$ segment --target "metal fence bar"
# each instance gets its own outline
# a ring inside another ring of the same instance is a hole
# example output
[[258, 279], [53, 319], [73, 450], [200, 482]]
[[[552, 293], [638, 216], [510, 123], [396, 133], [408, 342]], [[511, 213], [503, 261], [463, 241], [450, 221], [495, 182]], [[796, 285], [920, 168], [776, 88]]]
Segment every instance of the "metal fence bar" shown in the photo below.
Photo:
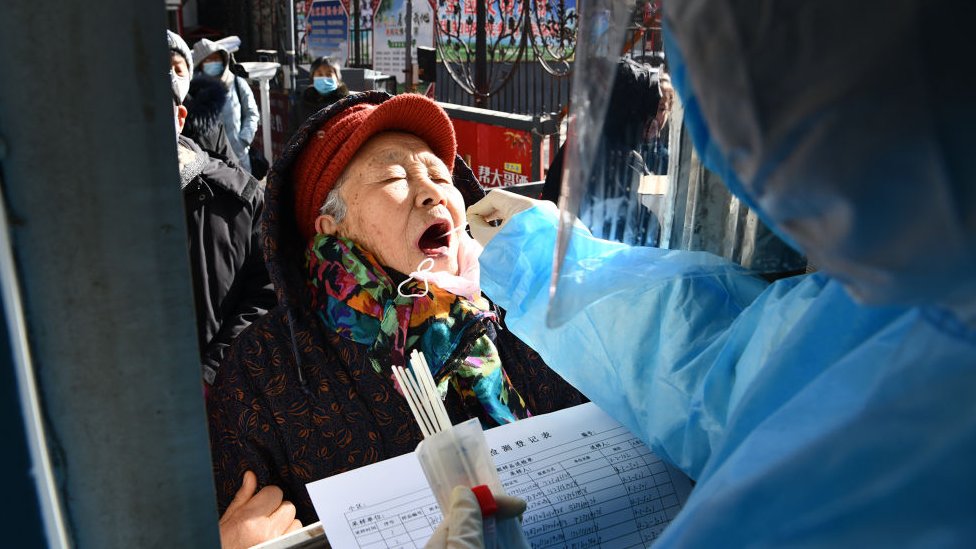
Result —
[[[537, 61], [520, 62], [514, 69], [516, 72], [511, 81], [496, 94], [489, 98], [487, 108], [514, 114], [543, 115], [559, 112], [565, 105], [569, 96], [570, 76], [556, 77], [548, 73]], [[443, 65], [439, 63], [437, 69], [436, 100], [459, 105], [474, 106], [474, 99], [453, 80]]]

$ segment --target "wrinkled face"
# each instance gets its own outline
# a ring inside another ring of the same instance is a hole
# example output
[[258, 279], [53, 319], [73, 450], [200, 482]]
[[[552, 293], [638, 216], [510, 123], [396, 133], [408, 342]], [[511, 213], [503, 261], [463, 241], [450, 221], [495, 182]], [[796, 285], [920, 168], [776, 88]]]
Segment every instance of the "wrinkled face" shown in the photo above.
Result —
[[451, 232], [465, 223], [465, 211], [461, 194], [453, 184], [450, 171], [422, 140], [414, 135], [398, 132], [387, 132], [375, 135], [362, 146], [347, 167], [342, 185], [337, 192], [347, 205], [347, 214], [339, 224], [329, 215], [320, 216], [316, 221], [316, 232], [349, 238], [373, 254], [381, 264], [403, 273], [413, 272], [426, 257], [434, 260], [433, 271], [446, 271], [452, 274], [458, 274], [458, 231]]

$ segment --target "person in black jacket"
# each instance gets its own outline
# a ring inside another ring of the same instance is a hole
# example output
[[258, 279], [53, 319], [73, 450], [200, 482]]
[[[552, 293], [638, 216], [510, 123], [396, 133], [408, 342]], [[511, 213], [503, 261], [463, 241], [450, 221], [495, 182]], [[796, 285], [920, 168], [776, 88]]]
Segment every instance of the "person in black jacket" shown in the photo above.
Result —
[[[181, 185], [186, 203], [187, 224], [198, 322], [199, 345], [205, 380], [211, 382], [226, 347], [237, 334], [275, 303], [267, 272], [263, 266], [258, 239], [257, 221], [263, 208], [263, 192], [257, 181], [238, 168], [211, 157], [190, 139], [179, 134], [185, 128], [187, 109], [183, 104], [187, 94], [192, 57], [183, 39], [171, 31], [166, 31], [171, 54], [171, 82]], [[295, 517], [295, 508], [276, 487], [270, 486], [257, 490], [257, 478], [253, 472], [245, 471], [231, 503], [224, 511], [218, 522], [222, 549], [244, 549], [303, 527]]]
[[220, 81], [201, 73], [194, 76], [194, 66], [192, 53], [184, 40], [177, 34], [167, 29], [167, 39], [170, 52], [171, 69], [174, 77], [180, 102], [187, 110], [187, 117], [181, 134], [191, 139], [204, 150], [210, 154], [232, 165], [240, 166], [239, 160], [231, 146], [221, 116], [222, 110], [226, 101], [226, 90]]
[[188, 112], [182, 135], [193, 140], [198, 146], [212, 156], [234, 166], [240, 166], [239, 159], [230, 144], [222, 118], [222, 111], [227, 99], [226, 90], [221, 81], [205, 74], [195, 74], [190, 82], [189, 93], [184, 104]]
[[[190, 257], [193, 276], [199, 342], [204, 381], [212, 383], [228, 346], [241, 331], [275, 305], [276, 297], [263, 261], [259, 224], [264, 202], [263, 191], [258, 181], [238, 167], [212, 157], [189, 138], [179, 135], [177, 146], [181, 187], [184, 195]], [[187, 113], [174, 85], [174, 100], [176, 104], [176, 128], [183, 129]]]

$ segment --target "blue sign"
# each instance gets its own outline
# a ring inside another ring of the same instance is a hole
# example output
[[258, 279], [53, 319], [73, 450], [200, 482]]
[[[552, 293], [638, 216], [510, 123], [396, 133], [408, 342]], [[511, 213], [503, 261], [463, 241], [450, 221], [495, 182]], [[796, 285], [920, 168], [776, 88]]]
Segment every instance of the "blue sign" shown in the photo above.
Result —
[[340, 0], [314, 0], [307, 15], [308, 42], [309, 54], [312, 58], [323, 56], [329, 56], [341, 64], [345, 63], [348, 53], [348, 35], [349, 19], [346, 9]]

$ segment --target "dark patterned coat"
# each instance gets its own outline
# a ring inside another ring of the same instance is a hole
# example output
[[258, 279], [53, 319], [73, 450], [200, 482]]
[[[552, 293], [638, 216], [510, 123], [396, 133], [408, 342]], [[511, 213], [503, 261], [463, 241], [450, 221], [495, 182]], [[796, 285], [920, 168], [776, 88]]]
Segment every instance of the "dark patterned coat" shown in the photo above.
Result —
[[337, 89], [325, 95], [320, 94], [313, 86], [308, 86], [302, 93], [298, 102], [296, 102], [295, 117], [295, 123], [292, 127], [298, 127], [314, 113], [332, 104], [349, 95], [350, 93], [347, 87], [344, 83], [340, 83]]
[[[294, 221], [290, 168], [300, 149], [318, 127], [338, 110], [365, 100], [378, 104], [390, 96], [381, 92], [369, 92], [349, 97], [313, 115], [297, 132], [268, 177], [263, 225], [266, 263], [279, 299], [279, 305], [239, 336], [220, 369], [208, 402], [215, 479], [221, 514], [234, 496], [245, 470], [255, 471], [261, 485], [276, 484], [297, 507], [298, 517], [305, 525], [317, 519], [304, 484], [322, 478], [413, 451], [422, 438], [407, 403], [387, 379], [374, 371], [367, 358], [367, 347], [342, 338], [324, 328], [310, 309], [303, 268], [305, 244]], [[496, 344], [508, 375], [534, 415], [580, 404], [585, 399], [543, 363], [539, 356], [504, 328], [496, 334]], [[454, 180], [469, 204], [484, 195], [469, 168], [457, 157]], [[463, 408], [457, 395], [450, 391], [446, 406], [454, 424], [475, 416]]]

